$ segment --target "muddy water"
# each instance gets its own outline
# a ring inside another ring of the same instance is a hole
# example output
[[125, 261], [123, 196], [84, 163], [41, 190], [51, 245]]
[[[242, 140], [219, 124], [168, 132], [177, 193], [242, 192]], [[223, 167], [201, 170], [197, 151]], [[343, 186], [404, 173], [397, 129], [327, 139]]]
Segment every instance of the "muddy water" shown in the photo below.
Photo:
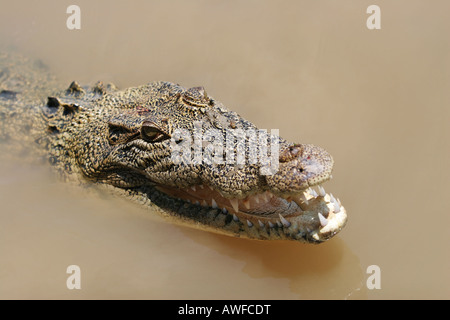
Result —
[[[122, 88], [155, 80], [167, 80], [189, 86], [204, 85], [208, 93], [262, 128], [279, 129], [282, 136], [290, 140], [317, 144], [329, 150], [335, 159], [334, 179], [324, 187], [340, 198], [349, 213], [349, 224], [336, 238], [319, 246], [287, 242], [258, 242], [226, 237], [170, 225], [153, 216], [150, 212], [105, 194], [86, 194], [78, 188], [53, 180], [46, 167], [31, 167], [18, 161], [3, 161], [0, 170], [0, 298], [267, 298], [280, 299], [335, 298], [339, 299], [450, 298], [450, 269], [449, 162], [450, 76], [449, 5], [444, 1], [376, 1], [381, 8], [381, 30], [368, 30], [366, 25], [368, 1], [286, 1], [134, 1], [131, 7], [117, 1], [76, 1], [81, 9], [81, 30], [70, 31], [66, 27], [68, 1], [41, 1], [28, 4], [1, 0], [0, 33], [2, 44], [43, 60], [64, 83], [78, 82], [112, 81]], [[66, 268], [73, 264], [81, 267], [81, 290], [68, 290]], [[380, 266], [381, 289], [369, 290], [367, 268], [372, 265]]]

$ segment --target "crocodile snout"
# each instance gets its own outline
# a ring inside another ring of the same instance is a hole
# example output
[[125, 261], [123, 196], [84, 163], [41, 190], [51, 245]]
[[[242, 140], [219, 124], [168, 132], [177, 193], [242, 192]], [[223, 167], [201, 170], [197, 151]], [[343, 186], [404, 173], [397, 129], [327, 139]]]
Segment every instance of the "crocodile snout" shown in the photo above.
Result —
[[320, 184], [330, 179], [334, 161], [330, 154], [322, 148], [308, 144], [294, 144], [281, 150], [279, 158], [279, 169], [275, 174], [266, 176], [266, 181], [271, 191], [282, 194], [297, 193], [309, 187]]

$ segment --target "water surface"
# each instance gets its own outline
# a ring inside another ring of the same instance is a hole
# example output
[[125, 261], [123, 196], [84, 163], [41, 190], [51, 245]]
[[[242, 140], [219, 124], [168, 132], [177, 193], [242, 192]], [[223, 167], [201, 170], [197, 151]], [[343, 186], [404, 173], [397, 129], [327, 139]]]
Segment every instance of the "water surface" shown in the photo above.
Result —
[[[129, 202], [102, 194], [93, 195], [54, 179], [45, 166], [30, 166], [17, 160], [3, 161], [0, 170], [0, 298], [132, 298], [185, 299], [207, 298], [328, 299], [450, 298], [449, 211], [449, 159], [450, 79], [449, 4], [444, 1], [376, 1], [382, 11], [382, 29], [370, 31], [366, 27], [366, 8], [373, 3], [365, 1], [283, 1], [134, 1], [132, 5], [117, 1], [77, 1], [82, 13], [81, 30], [71, 31], [66, 28], [66, 1], [42, 1], [22, 3], [1, 0], [0, 37], [3, 46], [12, 47], [46, 63], [64, 84], [76, 80], [81, 83], [112, 82], [123, 88], [158, 80], [167, 80], [187, 87], [203, 85], [208, 93], [261, 128], [276, 129], [288, 140], [316, 144], [328, 150], [335, 158], [334, 179], [324, 187], [340, 198], [349, 215], [348, 226], [328, 243], [317, 246], [288, 242], [259, 242], [226, 237], [171, 225]], [[82, 272], [82, 290], [68, 290], [66, 268], [73, 264], [79, 265]], [[366, 287], [367, 269], [372, 264], [381, 268], [381, 290], [370, 290]]]

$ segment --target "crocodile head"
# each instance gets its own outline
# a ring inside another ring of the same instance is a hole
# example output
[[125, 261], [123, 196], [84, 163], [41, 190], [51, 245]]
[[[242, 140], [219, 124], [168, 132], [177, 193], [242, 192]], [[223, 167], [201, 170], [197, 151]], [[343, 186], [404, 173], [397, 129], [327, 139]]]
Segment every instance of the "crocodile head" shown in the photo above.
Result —
[[71, 125], [63, 129], [73, 151], [71, 156], [86, 177], [135, 192], [157, 204], [175, 220], [199, 228], [221, 233], [257, 239], [287, 239], [318, 243], [327, 240], [340, 231], [346, 223], [346, 212], [340, 201], [325, 192], [321, 184], [330, 179], [334, 160], [324, 149], [308, 144], [291, 143], [279, 137], [274, 130], [270, 133], [260, 130], [234, 112], [228, 110], [219, 102], [208, 96], [202, 86], [188, 89], [166, 82], [158, 82], [143, 86], [99, 95], [89, 107], [75, 104], [79, 110], [72, 115]]

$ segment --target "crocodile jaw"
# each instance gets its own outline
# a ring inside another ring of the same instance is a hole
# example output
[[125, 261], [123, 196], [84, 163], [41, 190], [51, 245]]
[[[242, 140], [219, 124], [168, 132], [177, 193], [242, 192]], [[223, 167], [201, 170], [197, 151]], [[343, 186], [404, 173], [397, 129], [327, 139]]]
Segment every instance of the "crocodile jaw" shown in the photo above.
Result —
[[[330, 239], [345, 226], [347, 219], [346, 210], [332, 194], [327, 194], [322, 186], [306, 189], [297, 195], [283, 196], [278, 196], [269, 191], [257, 193], [241, 199], [224, 197], [220, 192], [207, 185], [199, 185], [180, 189], [159, 185], [158, 189], [166, 194], [195, 206], [203, 207], [218, 211], [222, 215], [228, 215], [230, 219], [219, 219], [221, 225], [217, 226], [217, 216], [202, 218], [202, 228], [213, 232], [220, 228], [220, 233], [231, 234], [243, 237], [265, 240], [269, 239], [283, 239], [298, 240], [306, 242], [319, 243]], [[228, 225], [224, 226], [222, 221], [228, 221]]]
[[[234, 186], [241, 173], [224, 168], [216, 171], [219, 178], [212, 174], [214, 180], [207, 176], [199, 182], [182, 186], [170, 186], [163, 184], [158, 184], [157, 188], [171, 197], [192, 205], [218, 211], [231, 217], [227, 219], [218, 218], [214, 214], [204, 217], [200, 215], [191, 216], [195, 223], [200, 223], [206, 226], [202, 229], [216, 228], [222, 233], [233, 233], [243, 237], [258, 239], [289, 239], [315, 243], [322, 242], [329, 239], [339, 232], [346, 224], [347, 216], [345, 208], [331, 194], [327, 194], [321, 184], [330, 179], [334, 162], [331, 156], [323, 149], [313, 145], [296, 144], [285, 147], [281, 152], [279, 169], [275, 174], [265, 176], [247, 175], [249, 184], [252, 179], [260, 178], [264, 182], [255, 186]], [[219, 184], [222, 174], [227, 174], [228, 179], [225, 184]], [[200, 208], [191, 208], [196, 212]]]

